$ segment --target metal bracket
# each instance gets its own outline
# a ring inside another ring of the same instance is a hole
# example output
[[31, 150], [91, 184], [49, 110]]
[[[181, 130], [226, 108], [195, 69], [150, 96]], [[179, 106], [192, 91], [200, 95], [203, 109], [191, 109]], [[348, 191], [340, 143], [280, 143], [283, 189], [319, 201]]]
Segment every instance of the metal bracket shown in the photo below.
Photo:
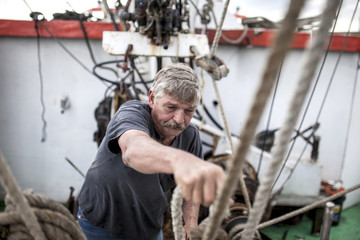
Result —
[[103, 31], [103, 48], [108, 54], [113, 55], [126, 55], [127, 45], [132, 44], [133, 48], [130, 55], [137, 56], [147, 56], [170, 57], [195, 57], [194, 53], [191, 52], [190, 48], [195, 46], [201, 55], [208, 55], [210, 51], [207, 36], [200, 34], [182, 34], [180, 33], [176, 36], [170, 36], [170, 39], [168, 49], [164, 49], [163, 46], [157, 46], [151, 42], [151, 39], [146, 36], [136, 32], [123, 32]]

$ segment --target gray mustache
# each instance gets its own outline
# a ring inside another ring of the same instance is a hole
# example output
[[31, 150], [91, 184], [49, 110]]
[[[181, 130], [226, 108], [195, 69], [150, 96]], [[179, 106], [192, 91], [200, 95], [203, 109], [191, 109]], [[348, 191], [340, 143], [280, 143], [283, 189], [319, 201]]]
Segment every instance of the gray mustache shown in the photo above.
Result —
[[164, 125], [164, 127], [168, 127], [178, 130], [183, 130], [185, 129], [185, 125], [184, 123], [180, 124], [178, 124], [174, 122], [165, 122]]

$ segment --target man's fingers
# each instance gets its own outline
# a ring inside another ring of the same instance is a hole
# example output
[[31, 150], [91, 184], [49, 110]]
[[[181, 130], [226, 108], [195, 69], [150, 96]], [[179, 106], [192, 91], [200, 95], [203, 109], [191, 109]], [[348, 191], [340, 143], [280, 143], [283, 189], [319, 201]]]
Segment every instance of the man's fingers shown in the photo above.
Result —
[[221, 168], [221, 172], [220, 170], [218, 177], [216, 179], [216, 184], [217, 192], [221, 191], [219, 190], [222, 189], [224, 183], [225, 177], [225, 173]]
[[187, 200], [191, 200], [192, 199], [192, 195], [193, 189], [194, 187], [192, 183], [189, 183], [185, 181], [184, 182], [179, 185], [181, 186], [179, 186], [182, 192], [183, 198]]
[[177, 175], [176, 180], [182, 192], [184, 199], [193, 201], [194, 203], [201, 204], [205, 206], [209, 206], [215, 199], [217, 193], [221, 187], [223, 183], [224, 177], [224, 172], [222, 168], [214, 164], [205, 162], [201, 162], [199, 166], [192, 169], [186, 169], [186, 173], [184, 170]]
[[216, 165], [215, 167], [214, 165], [213, 173], [209, 179], [208, 180], [204, 187], [204, 205], [207, 206], [208, 206], [213, 203], [215, 199], [217, 194], [221, 188], [223, 184], [224, 176], [224, 172], [222, 168]]
[[192, 190], [192, 196], [191, 200], [195, 203], [197, 204], [201, 204], [203, 201], [203, 192], [204, 182], [204, 178], [201, 174], [200, 176], [197, 176], [194, 182], [194, 188]]
[[203, 200], [203, 205], [207, 207], [215, 200], [216, 192], [216, 181], [211, 178], [210, 178], [204, 183]]

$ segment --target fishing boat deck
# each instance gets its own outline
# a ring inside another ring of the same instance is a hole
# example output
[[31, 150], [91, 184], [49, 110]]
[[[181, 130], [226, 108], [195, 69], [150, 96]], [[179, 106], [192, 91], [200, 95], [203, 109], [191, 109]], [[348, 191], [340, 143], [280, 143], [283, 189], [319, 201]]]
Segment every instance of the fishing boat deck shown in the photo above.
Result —
[[[300, 221], [294, 224], [284, 223], [280, 223], [263, 229], [263, 233], [271, 239], [274, 240], [291, 240], [295, 239], [300, 240], [300, 239], [309, 240], [320, 240], [320, 235], [311, 234], [313, 221], [308, 214], [304, 214]], [[340, 220], [338, 226], [332, 226], [329, 240], [336, 240], [341, 239], [352, 240], [356, 240], [360, 239], [360, 203], [359, 203], [342, 211]], [[0, 201], [0, 212], [4, 212], [5, 205], [3, 201]]]
[[[274, 240], [284, 240], [297, 239], [316, 240], [320, 239], [320, 235], [311, 234], [312, 227], [313, 221], [308, 214], [305, 214], [298, 223], [293, 224], [281, 223], [263, 229], [263, 232], [270, 238]], [[360, 239], [360, 204], [357, 204], [342, 211], [340, 220], [338, 225], [331, 227], [330, 237], [329, 240], [336, 240], [341, 239], [356, 240]]]

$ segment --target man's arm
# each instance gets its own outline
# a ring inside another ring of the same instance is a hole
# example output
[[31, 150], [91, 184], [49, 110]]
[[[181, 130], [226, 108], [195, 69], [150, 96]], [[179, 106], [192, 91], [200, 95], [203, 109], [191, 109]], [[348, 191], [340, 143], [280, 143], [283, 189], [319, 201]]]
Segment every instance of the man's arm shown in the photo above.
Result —
[[160, 144], [148, 136], [145, 132], [137, 130], [128, 130], [118, 139], [118, 143], [121, 148], [124, 164], [138, 171], [146, 174], [163, 173], [173, 174], [176, 182], [182, 191], [184, 199], [208, 206], [213, 202], [217, 191], [220, 187], [224, 177], [224, 173], [221, 167], [201, 159], [185, 151], [173, 148]]
[[199, 205], [200, 204], [196, 204], [190, 201], [184, 200], [183, 203], [183, 207], [182, 205], [184, 223], [185, 223], [184, 227], [185, 233], [185, 237], [186, 239], [190, 239], [190, 230], [198, 225]]

